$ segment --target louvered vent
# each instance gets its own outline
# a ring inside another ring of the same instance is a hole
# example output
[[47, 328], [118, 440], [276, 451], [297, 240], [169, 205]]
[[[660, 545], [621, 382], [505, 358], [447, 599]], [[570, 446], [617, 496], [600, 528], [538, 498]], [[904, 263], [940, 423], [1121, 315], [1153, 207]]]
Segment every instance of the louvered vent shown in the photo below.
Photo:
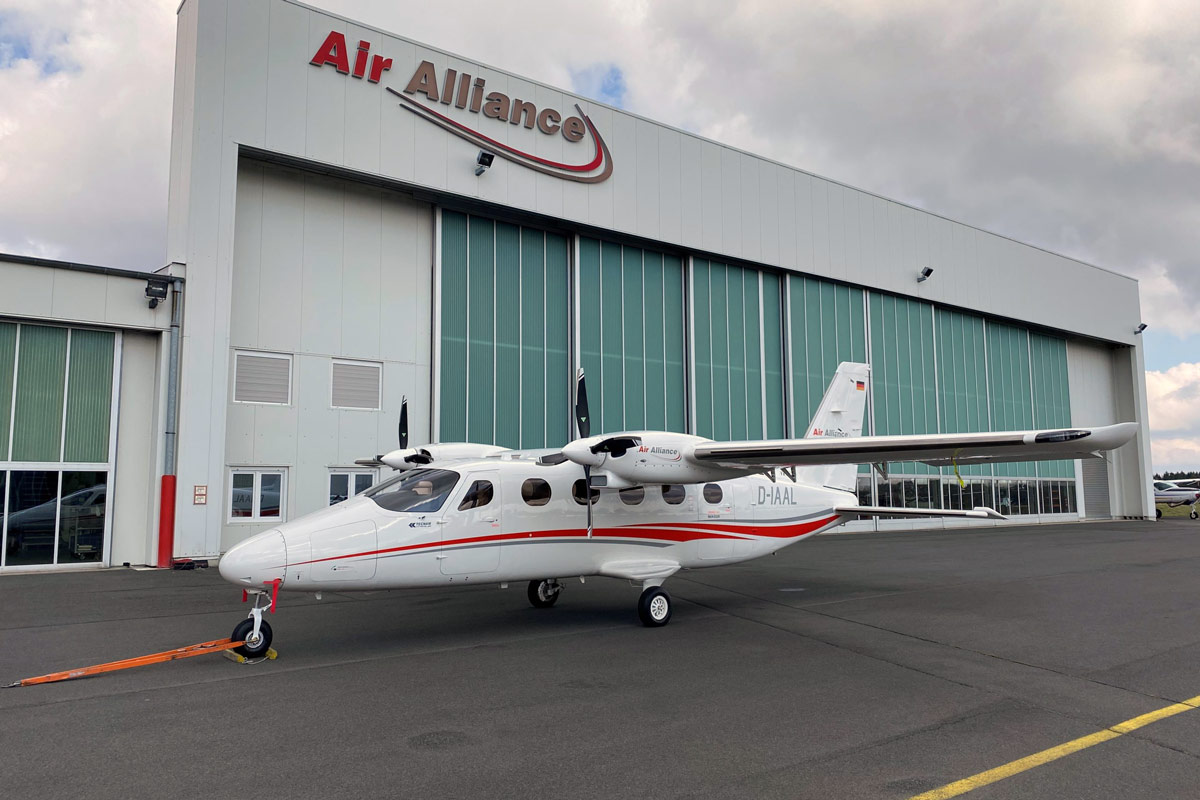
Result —
[[380, 395], [381, 365], [375, 364], [357, 363], [334, 361], [332, 371], [332, 407], [374, 410], [380, 409]]
[[290, 403], [291, 358], [283, 356], [260, 355], [244, 353], [236, 353], [236, 363], [234, 397], [237, 402], [278, 404], [285, 405]]

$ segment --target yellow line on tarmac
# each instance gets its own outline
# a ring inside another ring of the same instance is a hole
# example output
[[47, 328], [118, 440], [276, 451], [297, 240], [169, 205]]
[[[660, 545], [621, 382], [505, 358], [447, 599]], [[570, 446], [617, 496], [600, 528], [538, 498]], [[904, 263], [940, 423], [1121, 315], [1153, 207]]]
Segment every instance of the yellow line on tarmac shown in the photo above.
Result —
[[1100, 731], [1039, 752], [992, 769], [915, 796], [909, 800], [945, 800], [993, 783], [1098, 744], [1115, 738], [1165, 718], [1200, 707], [1200, 695], [1125, 721]]

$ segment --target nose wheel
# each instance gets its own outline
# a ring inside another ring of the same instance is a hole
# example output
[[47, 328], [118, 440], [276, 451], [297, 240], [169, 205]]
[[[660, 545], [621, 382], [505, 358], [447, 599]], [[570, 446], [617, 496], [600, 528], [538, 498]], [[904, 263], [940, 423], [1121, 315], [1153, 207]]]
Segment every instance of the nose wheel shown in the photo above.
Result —
[[230, 638], [235, 641], [245, 641], [244, 645], [234, 648], [234, 652], [249, 658], [257, 658], [267, 654], [273, 637], [271, 626], [265, 621], [259, 620], [258, 632], [254, 632], [255, 620], [251, 618], [247, 618], [235, 626]]

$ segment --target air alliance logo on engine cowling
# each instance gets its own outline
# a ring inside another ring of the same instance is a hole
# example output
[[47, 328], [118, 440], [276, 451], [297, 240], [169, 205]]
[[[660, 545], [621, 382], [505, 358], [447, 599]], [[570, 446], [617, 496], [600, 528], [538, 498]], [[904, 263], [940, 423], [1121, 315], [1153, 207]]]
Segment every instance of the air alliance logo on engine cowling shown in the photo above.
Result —
[[670, 461], [678, 461], [682, 458], [679, 449], [654, 446], [643, 446], [638, 447], [639, 454], [653, 456], [661, 460]]
[[[534, 103], [494, 91], [485, 93], [486, 79], [446, 68], [440, 78], [434, 64], [428, 60], [420, 62], [402, 92], [387, 86], [387, 91], [399, 98], [401, 107], [456, 136], [511, 162], [543, 174], [583, 183], [599, 183], [611, 176], [613, 169], [611, 153], [593, 122], [577, 103], [574, 108], [578, 115], [566, 115], [551, 107], [540, 108]], [[332, 30], [309, 63], [317, 67], [332, 66], [340, 73], [376, 84], [393, 65], [392, 59], [370, 54], [370, 42], [359, 41], [351, 70], [349, 49], [344, 34]], [[581, 151], [574, 161], [558, 161], [536, 155], [500, 141], [505, 134], [501, 124], [520, 126], [547, 136], [561, 136], [565, 141], [564, 152]]]

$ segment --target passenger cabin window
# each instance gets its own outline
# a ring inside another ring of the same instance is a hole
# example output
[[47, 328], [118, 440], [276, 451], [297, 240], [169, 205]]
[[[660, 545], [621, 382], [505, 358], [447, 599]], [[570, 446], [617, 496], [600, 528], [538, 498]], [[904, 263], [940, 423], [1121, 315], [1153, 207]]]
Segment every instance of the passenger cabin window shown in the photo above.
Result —
[[469, 510], [486, 506], [493, 500], [493, 487], [490, 481], [484, 480], [476, 480], [471, 485], [464, 496], [458, 507], [459, 511]]
[[544, 506], [549, 503], [552, 495], [552, 491], [549, 483], [544, 480], [535, 478], [531, 478], [523, 481], [521, 494], [523, 500], [527, 505], [534, 506]]
[[450, 470], [434, 469], [416, 469], [404, 472], [363, 492], [363, 496], [370, 498], [381, 507], [390, 511], [415, 513], [439, 511], [459, 480], [459, 474]]
[[572, 486], [572, 496], [575, 502], [580, 505], [584, 505], [588, 502], [587, 498], [590, 491], [590, 499], [592, 506], [597, 503], [600, 493], [598, 489], [593, 488], [589, 489], [582, 478], [575, 481]]
[[686, 496], [686, 491], [684, 487], [680, 485], [662, 485], [662, 492], [663, 499], [667, 504], [676, 505], [682, 504]]
[[645, 496], [645, 492], [644, 488], [639, 486], [620, 490], [619, 496], [623, 504], [633, 506], [641, 504]]
[[722, 489], [719, 485], [710, 483], [705, 485], [703, 491], [703, 496], [706, 502], [710, 504], [718, 504], [722, 501], [723, 495]]

